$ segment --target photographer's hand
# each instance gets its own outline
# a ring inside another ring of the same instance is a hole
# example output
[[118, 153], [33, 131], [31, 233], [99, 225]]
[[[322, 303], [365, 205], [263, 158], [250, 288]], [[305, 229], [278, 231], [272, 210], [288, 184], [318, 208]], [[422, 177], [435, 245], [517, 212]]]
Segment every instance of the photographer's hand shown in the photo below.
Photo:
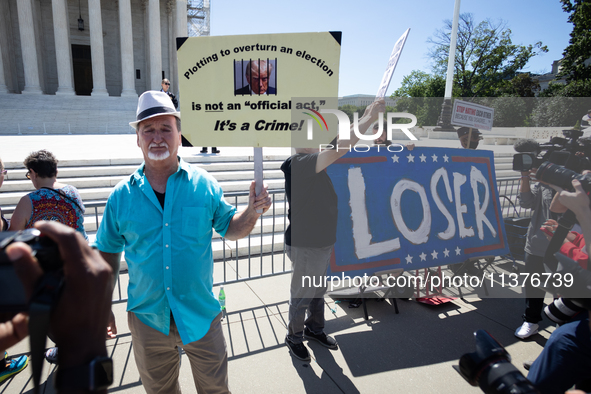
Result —
[[16, 344], [26, 337], [28, 334], [28, 320], [26, 314], [20, 313], [13, 317], [7, 316], [8, 317], [2, 316], [0, 319], [0, 340], [0, 349], [7, 349]]
[[[553, 185], [552, 186], [559, 194], [559, 202], [572, 211], [577, 215], [577, 219], [581, 219], [585, 220], [585, 214], [591, 213], [590, 200], [583, 188], [580, 182], [576, 179], [571, 182], [574, 188], [574, 192], [567, 191], [557, 186]], [[591, 216], [586, 220], [591, 220]]]
[[531, 191], [530, 181], [532, 177], [532, 174], [535, 174], [535, 170], [533, 169], [529, 171], [525, 171], [521, 173], [521, 180], [519, 188], [519, 192], [522, 193], [527, 193]]
[[[591, 210], [589, 197], [578, 180], [575, 179], [571, 181], [574, 188], [574, 192], [567, 191], [557, 186], [553, 185], [552, 186], [559, 194], [559, 200], [562, 204], [575, 213], [577, 219], [583, 231], [583, 235], [586, 240], [591, 240]], [[591, 256], [591, 242], [585, 242], [587, 254]]]
[[[112, 269], [100, 256], [97, 251], [90, 248], [80, 233], [64, 225], [54, 222], [38, 222], [34, 226], [58, 244], [61, 256], [64, 263], [64, 288], [58, 304], [52, 314], [50, 329], [59, 348], [60, 367], [65, 368], [87, 364], [97, 356], [106, 356], [105, 334], [111, 307], [111, 291]], [[30, 296], [35, 285], [43, 273], [38, 261], [32, 256], [30, 247], [23, 243], [15, 243], [7, 247], [6, 252], [13, 263], [17, 274], [23, 283], [26, 293]]]

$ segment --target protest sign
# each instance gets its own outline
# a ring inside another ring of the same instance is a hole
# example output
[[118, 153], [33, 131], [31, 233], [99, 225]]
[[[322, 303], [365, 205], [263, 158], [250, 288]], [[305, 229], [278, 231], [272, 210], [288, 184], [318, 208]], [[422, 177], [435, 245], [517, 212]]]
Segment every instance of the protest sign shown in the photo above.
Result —
[[[307, 33], [201, 37], [177, 38], [177, 49], [183, 134], [192, 144], [200, 146], [219, 146], [286, 147], [291, 146], [291, 133], [296, 129], [304, 130], [304, 122], [293, 122], [291, 118], [292, 108], [305, 109], [308, 103], [294, 102], [293, 97], [333, 97], [334, 103], [323, 102], [324, 108], [337, 108], [340, 47], [341, 32]], [[317, 110], [322, 108], [317, 101], [313, 109]], [[336, 129], [336, 119], [330, 120]]]
[[452, 114], [451, 124], [461, 126], [469, 127], [488, 131], [492, 130], [492, 127], [494, 115], [494, 108], [487, 107], [480, 105], [456, 99], [454, 102]]
[[412, 151], [402, 150], [402, 146], [394, 144], [390, 152], [383, 147], [367, 148], [369, 152], [350, 152], [327, 168], [338, 197], [338, 215], [337, 238], [328, 275], [362, 276], [393, 268], [411, 270], [461, 262], [473, 257], [508, 254], [508, 250], [496, 184], [493, 151], [439, 148], [416, 148]]
[[394, 46], [393, 50], [389, 59], [387, 67], [382, 79], [380, 86], [376, 95], [376, 98], [383, 98], [385, 95], [392, 77], [394, 71], [410, 30], [409, 27], [398, 40]]

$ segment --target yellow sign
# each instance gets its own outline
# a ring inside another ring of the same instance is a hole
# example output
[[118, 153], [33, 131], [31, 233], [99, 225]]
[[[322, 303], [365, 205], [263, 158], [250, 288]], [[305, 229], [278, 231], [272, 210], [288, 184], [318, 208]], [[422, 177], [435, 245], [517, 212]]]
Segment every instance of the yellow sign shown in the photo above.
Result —
[[303, 121], [292, 121], [292, 108], [306, 105], [292, 99], [303, 97], [333, 97], [338, 98], [338, 85], [341, 32], [321, 32], [317, 33], [305, 33], [178, 38], [177, 47], [182, 126], [182, 134], [195, 146], [221, 146], [290, 147], [293, 132], [307, 132]]

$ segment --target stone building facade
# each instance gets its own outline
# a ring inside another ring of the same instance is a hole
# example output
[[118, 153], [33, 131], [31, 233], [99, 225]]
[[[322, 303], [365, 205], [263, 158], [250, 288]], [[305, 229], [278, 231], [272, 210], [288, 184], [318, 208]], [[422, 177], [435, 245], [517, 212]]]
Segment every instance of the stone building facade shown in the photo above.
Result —
[[15, 94], [113, 97], [117, 96], [133, 98], [150, 89], [159, 90], [163, 76], [172, 80], [171, 91], [178, 93], [178, 84], [176, 58], [176, 37], [187, 37], [187, 0], [1, 0], [0, 5], [0, 94]]

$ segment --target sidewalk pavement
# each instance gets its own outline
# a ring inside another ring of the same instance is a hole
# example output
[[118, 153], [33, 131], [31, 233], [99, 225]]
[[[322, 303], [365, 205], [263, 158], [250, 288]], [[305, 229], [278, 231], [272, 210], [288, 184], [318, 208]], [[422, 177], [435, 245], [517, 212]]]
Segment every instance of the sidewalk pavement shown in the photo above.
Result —
[[[452, 369], [462, 354], [475, 351], [473, 332], [478, 329], [487, 329], [511, 354], [513, 364], [526, 375], [522, 365], [524, 361], [535, 359], [553, 330], [544, 320], [538, 334], [522, 342], [512, 335], [520, 324], [524, 306], [524, 299], [459, 299], [443, 305], [431, 306], [414, 301], [398, 301], [400, 313], [396, 314], [389, 300], [384, 301], [368, 300], [369, 321], [363, 319], [363, 308], [348, 308], [348, 303], [335, 304], [331, 298], [326, 298], [326, 331], [335, 337], [339, 344], [339, 350], [331, 351], [314, 342], [306, 342], [312, 357], [312, 362], [304, 362], [293, 359], [284, 343], [286, 331], [290, 275], [285, 274], [266, 278], [225, 285], [227, 313], [223, 326], [229, 359], [229, 382], [234, 393], [420, 393], [479, 393], [480, 389], [472, 387]], [[125, 309], [126, 303], [113, 306], [117, 321], [118, 337], [107, 341], [108, 350], [114, 361], [115, 381], [108, 392], [144, 393], [135, 363]], [[0, 393], [32, 393], [31, 367], [27, 367], [23, 372], [0, 386]], [[184, 393], [194, 393], [195, 389], [187, 356], [183, 354], [181, 358], [180, 384]], [[52, 384], [56, 370], [55, 366], [44, 362], [42, 394], [55, 394]], [[10, 355], [16, 356], [30, 352], [26, 341], [8, 350]]]

